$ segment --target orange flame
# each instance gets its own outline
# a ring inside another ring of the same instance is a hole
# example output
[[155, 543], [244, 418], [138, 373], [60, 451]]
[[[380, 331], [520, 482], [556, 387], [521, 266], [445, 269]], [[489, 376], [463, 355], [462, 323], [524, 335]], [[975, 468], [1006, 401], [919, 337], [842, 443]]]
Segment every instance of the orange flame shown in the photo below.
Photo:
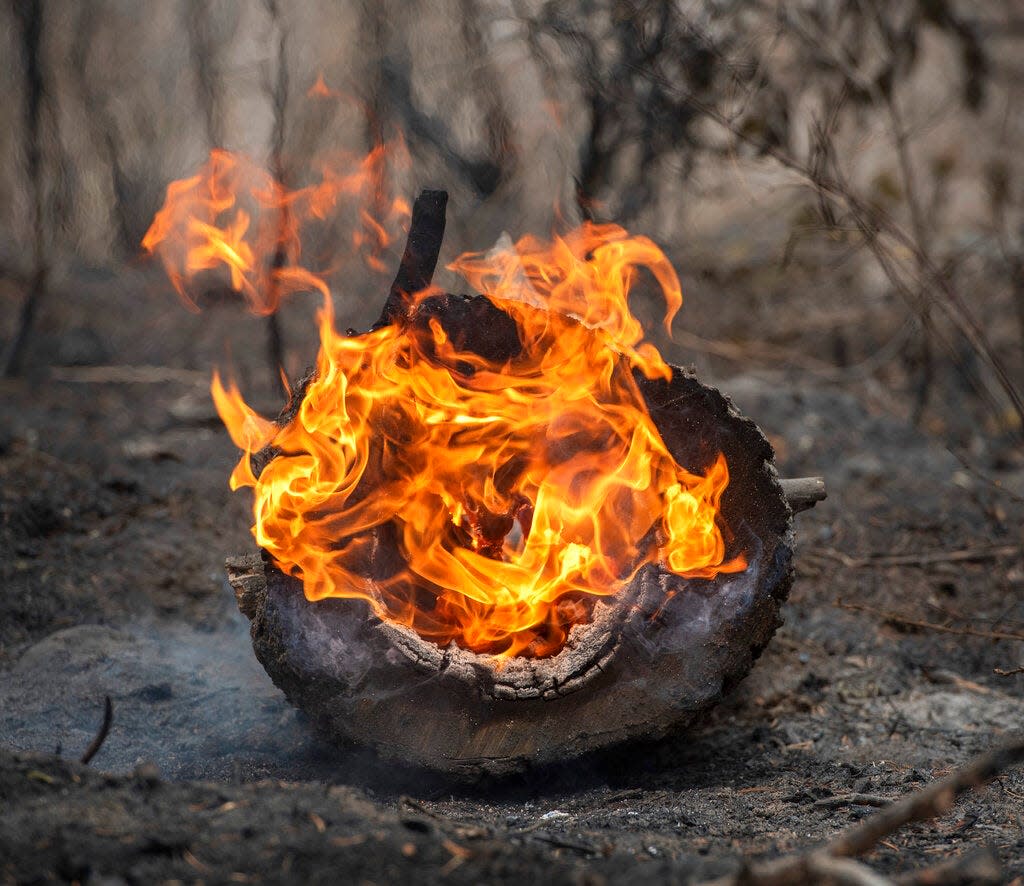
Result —
[[326, 298], [330, 296], [323, 278], [301, 266], [303, 225], [331, 218], [343, 199], [356, 199], [382, 217], [363, 209], [359, 214], [363, 228], [352, 237], [362, 249], [357, 253], [372, 267], [380, 267], [380, 251], [392, 242], [387, 230], [409, 215], [408, 203], [399, 198], [381, 208], [382, 181], [387, 163], [406, 154], [403, 141], [377, 147], [360, 162], [342, 154], [321, 160], [319, 183], [290, 191], [257, 164], [241, 154], [215, 149], [197, 175], [170, 184], [165, 201], [142, 240], [143, 248], [160, 259], [174, 287], [190, 309], [198, 310], [194, 289], [202, 272], [226, 271], [232, 289], [242, 295], [256, 314], [272, 314], [286, 295], [304, 291], [318, 291]]
[[[298, 264], [297, 223], [286, 239], [264, 238], [238, 205], [235, 158], [219, 151], [200, 175], [172, 185], [145, 243], [160, 256], [182, 295], [197, 271], [223, 265], [257, 312], [274, 309], [257, 268], [269, 248], [288, 252], [290, 285], [278, 280], [283, 292], [314, 285], [324, 296], [316, 370], [294, 419], [282, 427], [260, 417], [215, 374], [212, 391], [220, 415], [243, 454], [231, 477], [231, 487], [254, 489], [254, 537], [282, 570], [302, 579], [307, 599], [362, 598], [380, 617], [409, 626], [426, 638], [500, 656], [554, 654], [564, 645], [572, 625], [589, 620], [596, 598], [617, 593], [642, 564], [657, 560], [682, 577], [703, 578], [746, 569], [746, 557], [729, 552], [719, 503], [729, 481], [728, 464], [720, 453], [702, 477], [676, 464], [649, 415], [631, 369], [652, 378], [672, 375], [627, 305], [638, 267], [650, 271], [667, 301], [666, 328], [682, 302], [677, 274], [656, 244], [613, 225], [586, 225], [547, 244], [529, 236], [504, 251], [463, 255], [450, 266], [514, 320], [522, 350], [499, 362], [457, 347], [436, 317], [350, 337], [335, 332], [327, 285]], [[258, 190], [274, 208], [286, 203], [297, 218], [330, 209], [330, 191], [288, 192], [263, 177]], [[255, 477], [250, 456], [269, 444], [280, 453]], [[363, 224], [367, 250], [382, 237], [383, 226]], [[320, 188], [337, 187], [340, 179], [325, 179]], [[435, 292], [413, 294], [418, 305]]]

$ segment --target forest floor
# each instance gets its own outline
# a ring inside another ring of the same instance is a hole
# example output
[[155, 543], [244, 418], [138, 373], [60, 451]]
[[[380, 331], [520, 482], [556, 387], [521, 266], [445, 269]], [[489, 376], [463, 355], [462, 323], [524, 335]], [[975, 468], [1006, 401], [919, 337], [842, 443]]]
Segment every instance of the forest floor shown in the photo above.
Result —
[[[783, 476], [825, 475], [829, 500], [798, 517], [797, 579], [778, 633], [748, 679], [698, 728], [654, 744], [626, 746], [551, 770], [463, 787], [321, 741], [272, 685], [254, 658], [222, 569], [225, 556], [251, 550], [247, 498], [229, 492], [226, 479], [238, 455], [208, 403], [208, 372], [226, 329], [261, 346], [236, 355], [242, 380], [259, 376], [263, 329], [228, 304], [198, 319], [134, 282], [93, 279], [70, 290], [58, 323], [43, 322], [28, 375], [0, 385], [0, 881], [308, 880], [518, 882], [692, 882], [736, 870], [742, 861], [807, 849], [876, 810], [874, 805], [915, 790], [1024, 728], [1024, 673], [999, 675], [1024, 665], [1024, 465], [1004, 453], [967, 466], [943, 445], [853, 387], [792, 370], [721, 375], [716, 383], [770, 435]], [[961, 800], [945, 818], [904, 829], [881, 843], [867, 861], [883, 874], [914, 870], [984, 846], [996, 851], [1008, 881], [1024, 876], [1024, 771], [1016, 770]], [[75, 763], [97, 730], [105, 694], [114, 701], [111, 733], [89, 768]], [[309, 359], [312, 343], [286, 328]], [[101, 313], [88, 300], [100, 291], [107, 300]], [[269, 389], [259, 402], [276, 411]]]

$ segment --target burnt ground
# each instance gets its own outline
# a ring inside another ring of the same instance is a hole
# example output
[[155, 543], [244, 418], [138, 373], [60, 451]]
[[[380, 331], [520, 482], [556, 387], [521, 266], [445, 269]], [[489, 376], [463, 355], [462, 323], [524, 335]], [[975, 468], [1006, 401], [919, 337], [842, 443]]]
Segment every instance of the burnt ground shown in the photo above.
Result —
[[[914, 790], [1024, 727], [1024, 674], [999, 676], [1024, 663], [1023, 469], [1011, 445], [969, 469], [944, 447], [849, 386], [784, 371], [724, 377], [720, 386], [772, 437], [783, 476], [823, 473], [830, 487], [829, 501], [798, 517], [798, 577], [783, 626], [752, 674], [699, 728], [655, 744], [629, 746], [551, 770], [468, 787], [323, 743], [286, 703], [257, 665], [222, 571], [224, 556], [249, 549], [247, 501], [225, 484], [237, 454], [206, 401], [207, 372], [225, 334], [243, 340], [262, 331], [229, 305], [196, 319], [167, 299], [125, 289], [100, 317], [73, 301], [58, 322], [44, 323], [27, 377], [0, 383], [0, 571], [0, 879], [132, 882], [272, 879], [390, 881], [696, 881], [738, 869], [741, 859], [769, 857], [818, 844], [875, 809], [853, 794], [892, 799]], [[1017, 770], [959, 802], [946, 817], [893, 834], [867, 859], [881, 872], [910, 871], [983, 846], [994, 849], [1009, 881], [1024, 876], [1024, 772]], [[112, 733], [88, 769], [75, 762], [98, 729], [105, 694], [114, 700]], [[241, 377], [258, 390], [259, 355], [236, 351]], [[945, 633], [909, 622], [946, 626]]]

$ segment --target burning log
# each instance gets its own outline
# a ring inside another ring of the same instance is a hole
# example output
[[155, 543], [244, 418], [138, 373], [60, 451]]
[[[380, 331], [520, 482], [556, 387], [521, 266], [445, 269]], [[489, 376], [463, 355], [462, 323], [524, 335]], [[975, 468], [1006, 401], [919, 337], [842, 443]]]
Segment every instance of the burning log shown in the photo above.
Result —
[[[716, 492], [719, 523], [730, 528], [726, 548], [745, 552], [729, 561], [724, 547], [711, 570], [674, 570], [660, 558], [644, 558], [613, 593], [570, 600], [575, 609], [560, 642], [539, 646], [537, 637], [519, 652], [495, 656], [483, 642], [478, 652], [467, 639], [444, 639], [419, 628], [431, 616], [430, 585], [405, 592], [418, 608], [416, 618], [399, 611], [393, 618], [358, 595], [311, 599], [302, 579], [284, 573], [267, 553], [231, 558], [226, 567], [241, 610], [250, 621], [254, 651], [274, 682], [332, 738], [371, 746], [383, 756], [469, 778], [507, 773], [571, 758], [627, 739], [656, 738], [694, 721], [744, 677], [780, 623], [779, 611], [792, 583], [793, 515], [826, 497], [821, 478], [777, 479], [771, 446], [754, 423], [740, 415], [727, 398], [678, 367], [651, 374], [621, 357], [611, 369], [625, 386], [632, 385], [672, 459], [690, 477], [710, 476], [717, 459], [728, 466], [727, 483]], [[424, 192], [414, 207], [409, 243], [376, 330], [393, 324], [414, 350], [470, 382], [479, 367], [514, 365], [524, 350], [519, 324], [540, 308], [518, 305], [516, 317], [487, 297], [438, 294], [411, 298], [429, 285], [444, 231], [444, 192]], [[394, 526], [386, 522], [339, 542], [364, 580], [389, 590], [403, 572], [403, 548]], [[532, 510], [526, 503], [516, 512], [452, 516], [448, 531], [481, 554], [497, 559], [518, 521], [529, 536]], [[403, 433], [385, 422], [385, 441], [375, 448], [354, 498], [385, 482], [380, 453]], [[285, 429], [295, 422], [313, 376], [304, 381], [276, 425]], [[281, 452], [270, 444], [247, 460], [255, 482]], [[581, 325], [564, 317], [562, 330], [579, 331]]]
[[[670, 382], [640, 380], [645, 401], [670, 451], [682, 466], [699, 465], [711, 440], [722, 450], [730, 466], [730, 483], [721, 505], [729, 525], [744, 527], [748, 549], [756, 552], [745, 572], [687, 581], [655, 562], [644, 565], [623, 590], [598, 602], [590, 622], [574, 626], [563, 649], [551, 657], [512, 657], [496, 668], [493, 659], [451, 643], [443, 649], [408, 628], [372, 616], [362, 600], [335, 599], [307, 602], [301, 580], [283, 574], [265, 557], [257, 554], [228, 560], [228, 573], [242, 612], [251, 620], [255, 654], [292, 703], [311, 714], [322, 729], [334, 738], [368, 744], [383, 755], [464, 777], [506, 773], [577, 756], [611, 744], [642, 737], [655, 738], [694, 721], [745, 676], [780, 623], [779, 611], [792, 583], [793, 513], [773, 466], [770, 446], [752, 421], [743, 418], [723, 395], [676, 367]], [[822, 498], [819, 481], [809, 478], [791, 483], [798, 506]], [[450, 319], [451, 303], [464, 307], [478, 302], [448, 297], [429, 312]]]

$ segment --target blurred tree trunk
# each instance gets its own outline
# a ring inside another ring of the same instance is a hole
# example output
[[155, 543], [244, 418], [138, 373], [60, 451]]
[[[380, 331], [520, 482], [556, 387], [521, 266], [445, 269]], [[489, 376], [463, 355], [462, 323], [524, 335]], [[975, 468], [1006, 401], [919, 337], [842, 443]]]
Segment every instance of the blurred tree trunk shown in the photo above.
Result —
[[40, 121], [45, 92], [40, 53], [44, 12], [42, 0], [14, 0], [13, 9], [22, 49], [25, 81], [25, 94], [23, 110], [25, 125], [24, 148], [33, 209], [32, 232], [33, 267], [30, 286], [23, 302], [15, 328], [5, 350], [2, 360], [4, 375], [15, 376], [20, 370], [25, 348], [40, 304], [45, 295], [49, 270], [46, 252], [45, 217], [42, 171], [42, 150], [40, 132]]
[[[282, 21], [277, 0], [266, 0], [266, 7], [277, 33], [276, 66], [273, 83], [269, 90], [273, 112], [273, 125], [271, 139], [270, 162], [272, 174], [282, 188], [287, 186], [288, 176], [284, 158], [286, 131], [286, 120], [289, 92], [289, 80], [287, 62], [287, 30]], [[287, 395], [288, 391], [285, 375], [285, 344], [278, 314], [277, 309], [266, 317], [267, 356], [272, 376], [271, 383], [281, 393]], [[269, 294], [270, 305], [277, 304], [278, 298], [276, 271], [286, 264], [288, 258], [283, 251], [280, 245], [272, 259], [273, 265], [269, 283], [273, 290]], [[287, 204], [282, 204], [279, 210], [278, 228], [282, 235], [289, 225], [289, 210]], [[279, 244], [283, 243], [284, 237], [279, 235]]]

